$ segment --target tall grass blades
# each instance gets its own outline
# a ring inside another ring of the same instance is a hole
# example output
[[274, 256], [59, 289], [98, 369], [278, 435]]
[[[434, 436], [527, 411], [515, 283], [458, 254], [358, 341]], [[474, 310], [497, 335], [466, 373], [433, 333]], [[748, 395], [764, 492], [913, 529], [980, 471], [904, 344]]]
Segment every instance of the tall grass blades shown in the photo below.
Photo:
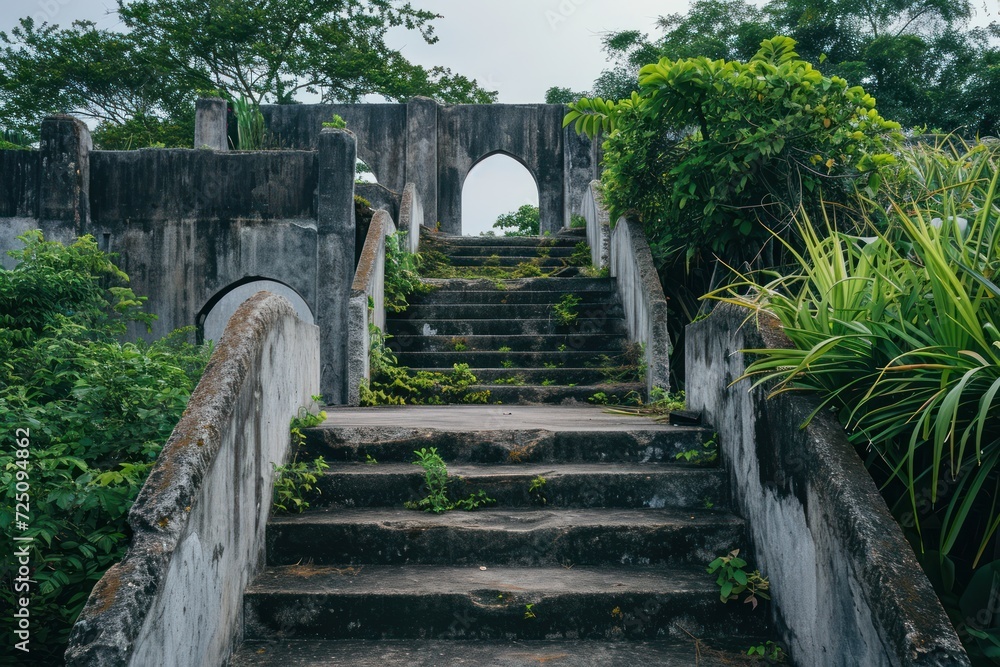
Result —
[[251, 99], [241, 97], [232, 101], [233, 108], [237, 123], [238, 150], [262, 150], [265, 146], [266, 131], [264, 118], [260, 111], [259, 105]]

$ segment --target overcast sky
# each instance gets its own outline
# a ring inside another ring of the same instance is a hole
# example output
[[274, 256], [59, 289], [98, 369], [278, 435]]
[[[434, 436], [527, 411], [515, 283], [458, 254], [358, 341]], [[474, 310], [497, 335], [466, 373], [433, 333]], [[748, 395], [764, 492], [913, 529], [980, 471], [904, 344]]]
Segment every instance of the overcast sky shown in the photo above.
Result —
[[[391, 44], [400, 49], [411, 61], [427, 66], [442, 65], [473, 78], [489, 89], [498, 90], [501, 103], [532, 103], [544, 101], [545, 90], [554, 85], [586, 91], [606, 64], [601, 47], [601, 35], [610, 31], [633, 28], [653, 33], [657, 16], [686, 11], [688, 0], [412, 0], [413, 5], [443, 15], [435, 24], [439, 42], [428, 46], [418, 35], [401, 30], [392, 34]], [[490, 227], [498, 214], [513, 211], [524, 203], [537, 204], [537, 190], [529, 173], [508, 157], [496, 156], [481, 163], [469, 176], [464, 194], [464, 230], [469, 235]], [[112, 10], [118, 5], [112, 0], [3, 0], [0, 9], [0, 30], [10, 29], [21, 15], [64, 25], [78, 19], [94, 20], [100, 27], [113, 28], [120, 23]], [[997, 19], [998, 0], [977, 0], [978, 23]]]

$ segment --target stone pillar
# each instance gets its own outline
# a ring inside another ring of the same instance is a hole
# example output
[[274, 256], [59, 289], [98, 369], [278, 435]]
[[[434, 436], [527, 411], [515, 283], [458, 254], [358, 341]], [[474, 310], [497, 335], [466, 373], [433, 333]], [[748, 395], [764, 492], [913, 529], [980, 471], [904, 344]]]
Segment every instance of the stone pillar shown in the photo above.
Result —
[[582, 205], [588, 193], [591, 181], [600, 179], [601, 175], [599, 150], [601, 139], [591, 140], [585, 135], [578, 135], [571, 124], [563, 130], [564, 138], [564, 174], [565, 212], [562, 225], [569, 227], [571, 215], [582, 213]]
[[423, 206], [424, 218], [416, 222], [433, 228], [438, 220], [438, 103], [432, 99], [424, 97], [414, 97], [407, 105], [406, 182], [413, 182]]
[[227, 104], [225, 100], [220, 98], [203, 98], [196, 101], [196, 111], [194, 145], [196, 149], [207, 148], [219, 151], [229, 151], [227, 117]]
[[348, 382], [348, 347], [349, 301], [355, 269], [355, 217], [354, 194], [357, 147], [355, 135], [347, 130], [324, 128], [319, 135], [319, 158], [317, 236], [317, 313], [316, 322], [320, 329], [321, 371], [321, 388], [325, 401], [333, 406], [345, 404], [349, 401]]
[[57, 115], [45, 118], [42, 123], [40, 138], [40, 155], [41, 161], [39, 215], [41, 220], [62, 222], [71, 227], [74, 237], [85, 233], [90, 220], [90, 154], [92, 142], [88, 127], [81, 121], [69, 115]]

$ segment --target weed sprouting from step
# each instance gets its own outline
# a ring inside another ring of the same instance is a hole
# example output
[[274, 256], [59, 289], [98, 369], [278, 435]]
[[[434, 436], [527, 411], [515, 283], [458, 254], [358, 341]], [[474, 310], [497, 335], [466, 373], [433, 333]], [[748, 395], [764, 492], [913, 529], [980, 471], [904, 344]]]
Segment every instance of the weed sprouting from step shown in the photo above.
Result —
[[453, 337], [444, 345], [445, 349], [449, 351], [462, 352], [468, 350], [468, 340], [463, 337]]
[[425, 477], [424, 483], [427, 495], [418, 501], [409, 501], [404, 504], [405, 508], [439, 513], [459, 509], [470, 511], [496, 503], [495, 499], [491, 498], [482, 490], [472, 494], [467, 498], [453, 501], [450, 497], [448, 491], [449, 477], [445, 463], [438, 453], [436, 448], [423, 448], [414, 452], [417, 458], [413, 463], [423, 468]]
[[397, 313], [406, 311], [408, 304], [408, 297], [415, 293], [427, 293], [431, 288], [420, 281], [419, 269], [422, 261], [419, 254], [412, 254], [405, 250], [405, 240], [407, 232], [401, 231], [387, 236], [385, 240], [384, 300], [386, 310]]
[[769, 664], [780, 664], [786, 662], [787, 655], [783, 647], [774, 641], [769, 640], [764, 643], [752, 646], [748, 649], [746, 654], [752, 657], [756, 656], [768, 661]]
[[576, 323], [579, 315], [578, 308], [581, 302], [581, 298], [577, 294], [568, 293], [563, 296], [560, 301], [552, 306], [553, 315], [558, 323], [563, 326], [570, 326]]
[[577, 243], [572, 254], [569, 259], [569, 265], [579, 267], [588, 267], [592, 266], [591, 248], [586, 241], [582, 241]]
[[682, 460], [695, 465], [707, 466], [715, 463], [718, 459], [718, 448], [717, 433], [711, 438], [702, 444], [700, 448], [694, 448], [675, 454], [675, 460]]
[[535, 604], [531, 603], [525, 604], [524, 620], [532, 620], [537, 618], [537, 615], [534, 610]]
[[707, 570], [709, 574], [718, 574], [716, 582], [720, 589], [720, 600], [724, 603], [733, 600], [738, 600], [741, 595], [746, 594], [744, 603], [751, 604], [755, 610], [759, 602], [758, 598], [769, 600], [769, 580], [761, 575], [759, 569], [749, 572], [745, 569], [749, 564], [739, 557], [740, 549], [732, 550], [728, 555], [718, 557], [708, 565]]
[[596, 405], [615, 406], [639, 406], [643, 404], [642, 395], [636, 391], [630, 391], [624, 396], [620, 396], [616, 394], [609, 394], [600, 390], [587, 398], [588, 402]]
[[548, 480], [543, 476], [539, 475], [532, 479], [529, 486], [528, 492], [532, 502], [537, 505], [547, 505], [547, 497], [544, 490]]
[[374, 457], [369, 454], [366, 454], [365, 464], [370, 465], [378, 465], [378, 460]]
[[523, 386], [526, 385], [526, 379], [524, 374], [518, 373], [519, 374], [504, 378], [498, 378], [493, 381], [494, 385]]
[[324, 411], [318, 411], [318, 404], [322, 400], [322, 396], [312, 396], [313, 406], [318, 412], [311, 412], [309, 408], [302, 407], [290, 423], [290, 435], [293, 452], [292, 459], [288, 464], [280, 465], [272, 464], [275, 473], [272, 506], [275, 513], [302, 512], [310, 506], [308, 499], [320, 493], [316, 485], [319, 477], [329, 467], [321, 455], [311, 462], [298, 461], [298, 452], [305, 442], [304, 429], [320, 425], [328, 417]]

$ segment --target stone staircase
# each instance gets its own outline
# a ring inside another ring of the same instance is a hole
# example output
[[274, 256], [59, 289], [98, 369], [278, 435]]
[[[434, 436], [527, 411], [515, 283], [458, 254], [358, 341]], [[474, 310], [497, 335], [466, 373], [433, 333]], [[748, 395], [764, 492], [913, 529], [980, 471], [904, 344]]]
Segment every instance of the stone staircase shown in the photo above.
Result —
[[[424, 279], [433, 291], [411, 297], [411, 305], [404, 313], [388, 315], [386, 326], [390, 345], [400, 364], [416, 370], [448, 371], [457, 363], [468, 364], [481, 384], [473, 389], [491, 391], [491, 401], [502, 404], [584, 402], [600, 393], [613, 402], [632, 397], [645, 398], [645, 389], [638, 375], [639, 349], [627, 343], [624, 315], [616, 293], [614, 279], [581, 277], [581, 268], [567, 265], [576, 245], [585, 239], [572, 231], [550, 238], [433, 236], [430, 242], [458, 272], [487, 275], [490, 267], [509, 268], [530, 263], [551, 276], [515, 279]], [[574, 308], [577, 319], [571, 324], [560, 324], [553, 308], [568, 294], [580, 300]]]
[[[705, 565], [715, 557], [748, 545], [743, 520], [729, 511], [726, 480], [722, 470], [679, 463], [675, 454], [697, 448], [714, 435], [707, 427], [666, 425], [645, 418], [611, 415], [594, 406], [420, 406], [330, 409], [328, 422], [307, 432], [306, 456], [323, 455], [332, 466], [321, 481], [322, 497], [304, 514], [274, 517], [268, 522], [266, 568], [245, 592], [245, 641], [230, 664], [238, 667], [348, 665], [359, 667], [423, 666], [672, 666], [749, 664], [745, 650], [770, 637], [767, 610], [736, 602], [723, 603]], [[422, 469], [412, 464], [415, 449], [435, 447], [448, 464], [455, 498], [482, 490], [498, 502], [486, 509], [435, 514], [404, 509], [403, 502], [424, 496]]]

